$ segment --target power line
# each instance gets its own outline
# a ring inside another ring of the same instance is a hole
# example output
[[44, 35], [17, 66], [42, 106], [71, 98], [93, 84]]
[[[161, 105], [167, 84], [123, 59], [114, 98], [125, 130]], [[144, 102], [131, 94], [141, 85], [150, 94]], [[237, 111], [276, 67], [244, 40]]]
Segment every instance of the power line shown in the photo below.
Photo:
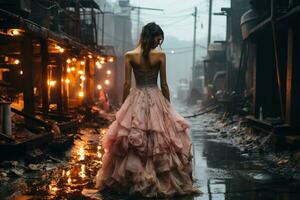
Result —
[[185, 17], [184, 18], [177, 20], [168, 24], [161, 24], [162, 27], [169, 26], [176, 24], [188, 19], [189, 18]]

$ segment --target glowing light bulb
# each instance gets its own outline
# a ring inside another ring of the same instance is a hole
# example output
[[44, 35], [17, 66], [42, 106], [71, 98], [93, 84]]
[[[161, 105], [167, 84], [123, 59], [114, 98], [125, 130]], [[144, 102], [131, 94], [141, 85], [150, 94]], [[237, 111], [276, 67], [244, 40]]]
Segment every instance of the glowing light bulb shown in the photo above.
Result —
[[111, 56], [108, 60], [108, 62], [114, 62], [114, 58], [112, 57]]
[[86, 80], [85, 76], [81, 75], [80, 78], [82, 81]]
[[107, 73], [109, 76], [111, 74], [111, 70], [107, 70], [106, 74]]
[[99, 90], [103, 89], [102, 88], [102, 87], [99, 83], [97, 86], [98, 91]]
[[12, 29], [12, 33], [11, 31], [12, 35], [18, 36], [16, 35], [20, 35], [20, 31], [16, 29], [14, 29], [13, 31]]
[[15, 61], [14, 59], [14, 64], [18, 65], [20, 62], [20, 60], [16, 59]]
[[101, 70], [102, 66], [99, 61], [96, 61], [96, 65], [99, 70], [100, 68]]
[[105, 84], [108, 85], [110, 84], [110, 81], [109, 80], [105, 80]]
[[84, 93], [85, 92], [81, 91], [78, 93], [79, 97], [84, 97]]
[[56, 85], [56, 81], [52, 80], [48, 80], [48, 84], [51, 88], [52, 87]]

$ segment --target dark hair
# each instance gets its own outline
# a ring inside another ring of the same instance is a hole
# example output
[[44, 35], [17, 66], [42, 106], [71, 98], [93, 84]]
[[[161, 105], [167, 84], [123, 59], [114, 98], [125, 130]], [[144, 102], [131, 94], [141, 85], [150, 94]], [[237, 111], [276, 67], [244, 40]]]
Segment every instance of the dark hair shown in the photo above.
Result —
[[[145, 25], [142, 30], [139, 43], [141, 44], [142, 51], [142, 55], [145, 60], [148, 61], [149, 57], [149, 53], [151, 49], [155, 48], [155, 44], [154, 41], [155, 37], [160, 36], [164, 39], [164, 33], [160, 26], [155, 23], [156, 22], [152, 22]], [[162, 44], [163, 40], [161, 43]]]

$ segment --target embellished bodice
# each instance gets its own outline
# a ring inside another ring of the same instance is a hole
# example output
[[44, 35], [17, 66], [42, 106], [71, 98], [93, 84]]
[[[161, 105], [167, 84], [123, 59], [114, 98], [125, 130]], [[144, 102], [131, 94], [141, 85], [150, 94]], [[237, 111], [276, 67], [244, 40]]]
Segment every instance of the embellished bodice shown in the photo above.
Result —
[[157, 86], [157, 82], [159, 70], [159, 67], [154, 65], [146, 68], [139, 65], [133, 65], [133, 71], [135, 78], [137, 87], [146, 87]]

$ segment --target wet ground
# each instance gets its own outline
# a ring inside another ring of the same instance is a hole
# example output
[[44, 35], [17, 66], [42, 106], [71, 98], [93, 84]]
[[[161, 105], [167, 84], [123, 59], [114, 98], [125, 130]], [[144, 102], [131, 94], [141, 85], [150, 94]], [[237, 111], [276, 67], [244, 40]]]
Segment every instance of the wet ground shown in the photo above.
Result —
[[[211, 114], [208, 114], [189, 119], [192, 124], [192, 128], [190, 132], [194, 146], [195, 162], [194, 170], [195, 184], [204, 194], [200, 196], [187, 196], [173, 198], [180, 200], [255, 200], [259, 199], [266, 200], [296, 200], [300, 199], [300, 187], [299, 183], [288, 180], [268, 172], [268, 166], [259, 154], [246, 152], [242, 152], [220, 137], [218, 132], [215, 131]], [[96, 130], [94, 129], [82, 129], [76, 138], [73, 147], [63, 155], [54, 155], [49, 158], [45, 158], [43, 165], [39, 170], [25, 170], [24, 174], [19, 177], [2, 179], [0, 183], [0, 199], [91, 199], [82, 195], [83, 188], [93, 188], [94, 183], [93, 178], [100, 167], [103, 150], [99, 144], [100, 138], [105, 134], [106, 128]], [[107, 200], [133, 199], [132, 197], [122, 196], [114, 196], [110, 194], [98, 194], [93, 198]], [[190, 114], [186, 108], [177, 106], [177, 110], [184, 115]]]

